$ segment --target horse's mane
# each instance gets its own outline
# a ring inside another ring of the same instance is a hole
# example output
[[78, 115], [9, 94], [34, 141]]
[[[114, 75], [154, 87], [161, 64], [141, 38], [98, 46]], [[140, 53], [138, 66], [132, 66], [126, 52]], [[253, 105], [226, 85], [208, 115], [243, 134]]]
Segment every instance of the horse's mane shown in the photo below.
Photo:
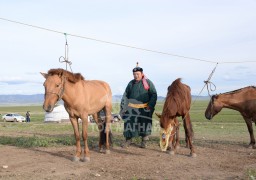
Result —
[[256, 87], [254, 86], [249, 86], [245, 87], [231, 91], [223, 93], [219, 93], [222, 94], [233, 94], [248, 88], [251, 88], [256, 89]]
[[186, 101], [187, 99], [186, 95], [187, 95], [185, 90], [184, 87], [184, 86], [181, 82], [181, 78], [177, 78], [168, 88], [168, 92], [167, 95], [163, 109], [163, 113], [162, 115], [167, 117], [171, 117], [176, 116], [178, 110], [179, 110], [183, 103], [183, 101]]
[[65, 76], [69, 82], [74, 83], [75, 83], [81, 80], [84, 80], [84, 77], [79, 73], [72, 73], [66, 70], [59, 68], [57, 69], [51, 69], [48, 71], [48, 75], [52, 75]]

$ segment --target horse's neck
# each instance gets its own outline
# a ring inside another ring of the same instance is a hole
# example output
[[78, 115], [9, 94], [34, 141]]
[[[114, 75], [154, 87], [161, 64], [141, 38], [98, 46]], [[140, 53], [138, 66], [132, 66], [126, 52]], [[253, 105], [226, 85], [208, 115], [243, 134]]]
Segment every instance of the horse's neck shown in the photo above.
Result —
[[64, 93], [62, 99], [63, 100], [65, 104], [69, 105], [70, 101], [72, 103], [76, 101], [78, 97], [76, 93], [76, 89], [79, 89], [76, 86], [79, 84], [72, 84], [68, 82], [65, 85], [64, 89]]
[[224, 108], [234, 109], [235, 110], [239, 111], [240, 109], [239, 103], [240, 103], [239, 99], [234, 97], [234, 94], [223, 94], [219, 95], [220, 100], [222, 103]]

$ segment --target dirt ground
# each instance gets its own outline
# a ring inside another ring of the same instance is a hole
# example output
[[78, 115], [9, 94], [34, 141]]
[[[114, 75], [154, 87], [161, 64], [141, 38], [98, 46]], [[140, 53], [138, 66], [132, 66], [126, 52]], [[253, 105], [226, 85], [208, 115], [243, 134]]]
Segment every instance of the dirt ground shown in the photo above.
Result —
[[248, 149], [243, 145], [238, 142], [232, 143], [220, 142], [208, 140], [196, 140], [195, 144], [196, 146], [197, 158], [189, 157], [189, 149], [185, 148], [183, 144], [174, 156], [168, 154], [160, 151], [157, 144], [150, 144], [147, 149], [141, 149], [135, 144], [127, 149], [116, 146], [112, 148], [111, 154], [103, 154], [98, 152], [96, 148], [91, 148], [91, 162], [72, 162], [71, 159], [75, 150], [75, 146], [50, 147], [44, 148], [22, 148], [11, 146], [6, 146], [0, 145], [0, 179], [34, 179], [96, 179], [248, 179], [248, 170], [256, 171], [256, 149]]

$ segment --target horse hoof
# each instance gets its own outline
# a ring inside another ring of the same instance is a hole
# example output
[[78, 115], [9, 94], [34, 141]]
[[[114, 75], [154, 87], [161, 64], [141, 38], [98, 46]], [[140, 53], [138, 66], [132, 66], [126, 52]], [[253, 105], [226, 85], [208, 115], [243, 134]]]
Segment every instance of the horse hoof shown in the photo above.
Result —
[[192, 153], [191, 156], [193, 158], [197, 157], [197, 154], [196, 153]]
[[173, 150], [169, 151], [168, 150], [168, 154], [173, 155], [175, 155], [175, 151], [171, 151]]
[[81, 159], [78, 157], [74, 156], [72, 159], [73, 162], [77, 162]]
[[90, 157], [84, 157], [83, 159], [82, 157], [82, 162], [90, 162]]
[[100, 153], [104, 153], [104, 150], [102, 149], [99, 150]]
[[254, 146], [250, 144], [250, 146], [249, 144], [247, 148], [250, 149], [254, 149], [255, 147]]
[[110, 150], [106, 150], [106, 154], [110, 154]]
[[180, 145], [178, 145], [174, 148], [177, 150], [180, 149]]

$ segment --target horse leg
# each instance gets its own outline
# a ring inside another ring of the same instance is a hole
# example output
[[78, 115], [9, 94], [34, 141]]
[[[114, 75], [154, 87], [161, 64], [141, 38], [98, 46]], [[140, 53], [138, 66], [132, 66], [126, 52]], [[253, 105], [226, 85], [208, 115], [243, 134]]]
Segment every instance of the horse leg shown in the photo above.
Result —
[[187, 138], [188, 144], [190, 148], [191, 151], [190, 154], [192, 157], [196, 157], [196, 153], [195, 153], [192, 141], [193, 133], [192, 125], [191, 123], [190, 114], [188, 113], [185, 118], [184, 122], [185, 126], [185, 131], [187, 131]]
[[247, 118], [244, 117], [244, 119], [246, 123], [250, 136], [250, 143], [248, 147], [249, 148], [255, 148], [255, 140], [253, 130], [252, 123], [251, 119]]
[[71, 117], [70, 116], [70, 120], [73, 127], [75, 139], [76, 139], [76, 153], [72, 160], [73, 161], [79, 161], [81, 154], [82, 151], [81, 148], [80, 140], [79, 127], [77, 118]]
[[167, 151], [168, 154], [173, 155], [175, 154], [175, 149], [173, 145], [173, 141], [175, 136], [170, 136], [169, 139]]
[[99, 118], [100, 118], [100, 113], [99, 112], [94, 114], [93, 113], [93, 118], [95, 121], [98, 127], [99, 133], [99, 152], [103, 152], [102, 145], [103, 145], [102, 142], [102, 133], [104, 130], [102, 123]]
[[184, 147], [189, 148], [188, 139], [188, 134], [186, 126], [186, 123], [184, 117], [182, 117], [183, 121], [183, 125], [185, 133], [185, 140], [186, 146]]
[[176, 150], [176, 138], [177, 140], [176, 134], [172, 136], [174, 136], [172, 143], [172, 144]]
[[112, 107], [111, 104], [109, 105], [107, 107], [107, 104], [104, 108], [105, 114], [106, 116], [105, 121], [106, 125], [105, 129], [106, 133], [105, 131], [106, 135], [106, 154], [110, 154], [110, 138], [109, 140], [110, 134], [110, 129], [111, 115], [111, 111]]
[[179, 131], [179, 123], [177, 118], [175, 118], [175, 126], [176, 130], [175, 139], [175, 150], [179, 149], [180, 147]]
[[82, 118], [81, 116], [82, 122], [82, 133], [84, 144], [84, 156], [82, 160], [83, 162], [87, 162], [90, 161], [89, 150], [87, 142], [88, 134], [87, 136], [88, 122], [88, 115], [86, 114], [85, 116], [84, 114]]

